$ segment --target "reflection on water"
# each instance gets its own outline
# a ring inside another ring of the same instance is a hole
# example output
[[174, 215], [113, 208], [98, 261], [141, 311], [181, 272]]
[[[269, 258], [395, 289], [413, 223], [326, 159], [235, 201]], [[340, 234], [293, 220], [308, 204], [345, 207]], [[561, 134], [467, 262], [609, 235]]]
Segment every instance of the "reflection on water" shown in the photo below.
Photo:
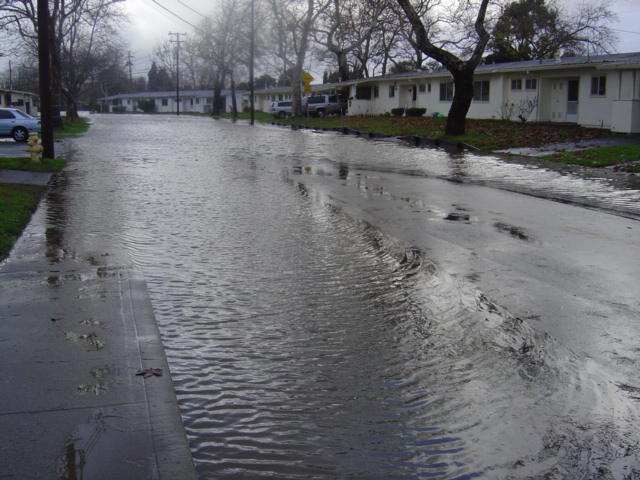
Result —
[[[602, 478], [597, 469], [619, 461], [619, 450], [633, 445], [596, 406], [570, 401], [586, 385], [576, 367], [576, 359], [548, 338], [539, 338], [523, 319], [515, 318], [470, 286], [453, 280], [418, 249], [396, 243], [302, 180], [311, 172], [369, 187], [357, 170], [365, 164], [372, 171], [399, 171], [414, 175], [473, 179], [527, 190], [543, 175], [550, 192], [637, 209], [638, 191], [619, 193], [607, 184], [468, 156], [453, 159], [442, 152], [412, 149], [329, 134], [314, 134], [230, 124], [209, 119], [132, 116], [98, 116], [89, 134], [78, 142], [71, 169], [55, 198], [50, 198], [47, 237], [53, 259], [72, 244], [72, 255], [100, 259], [114, 266], [133, 262], [145, 272], [198, 471], [202, 478], [485, 478], [543, 478]], [[576, 428], [587, 410], [596, 428]], [[507, 225], [495, 226], [513, 235], [521, 234]]]

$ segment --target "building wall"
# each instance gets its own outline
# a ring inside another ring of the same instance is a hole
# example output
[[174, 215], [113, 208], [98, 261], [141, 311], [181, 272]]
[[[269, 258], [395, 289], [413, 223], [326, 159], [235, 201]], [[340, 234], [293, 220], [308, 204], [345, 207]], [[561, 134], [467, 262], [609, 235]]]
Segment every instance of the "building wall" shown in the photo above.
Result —
[[[584, 126], [590, 127], [607, 128], [611, 128], [612, 103], [618, 96], [620, 89], [618, 72], [597, 71], [595, 72], [587, 72], [580, 75], [580, 82], [578, 124]], [[606, 92], [604, 96], [596, 96], [591, 94], [591, 84], [593, 76], [604, 76], [606, 79]]]
[[35, 95], [27, 92], [23, 92], [6, 90], [0, 90], [0, 106], [5, 107], [16, 108], [34, 116], [39, 113], [38, 107]]

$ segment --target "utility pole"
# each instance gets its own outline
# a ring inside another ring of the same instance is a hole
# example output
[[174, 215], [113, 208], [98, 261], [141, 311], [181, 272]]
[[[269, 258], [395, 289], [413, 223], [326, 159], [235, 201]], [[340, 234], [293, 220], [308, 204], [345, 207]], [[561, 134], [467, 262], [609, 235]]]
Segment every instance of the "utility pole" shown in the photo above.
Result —
[[176, 43], [176, 103], [177, 115], [180, 115], [180, 86], [179, 63], [180, 41], [180, 36], [186, 36], [186, 33], [176, 33], [170, 32], [169, 36], [175, 36], [177, 40], [171, 40], [170, 43]]
[[132, 56], [131, 51], [128, 51], [128, 60], [126, 64], [126, 65], [128, 68], [130, 85], [134, 84], [133, 83], [132, 76], [132, 64], [133, 66], [132, 59], [133, 59]]
[[41, 127], [43, 151], [43, 156], [49, 158], [55, 158], [52, 117], [51, 73], [50, 36], [51, 23], [50, 20], [48, 0], [38, 0], [37, 5], [38, 27], [38, 46], [39, 68], [40, 109], [41, 115]]
[[251, 31], [250, 36], [250, 60], [249, 69], [250, 97], [250, 125], [254, 125], [255, 118], [254, 91], [255, 93], [254, 78], [254, 67], [255, 45], [255, 0], [251, 0], [251, 10], [250, 27]]

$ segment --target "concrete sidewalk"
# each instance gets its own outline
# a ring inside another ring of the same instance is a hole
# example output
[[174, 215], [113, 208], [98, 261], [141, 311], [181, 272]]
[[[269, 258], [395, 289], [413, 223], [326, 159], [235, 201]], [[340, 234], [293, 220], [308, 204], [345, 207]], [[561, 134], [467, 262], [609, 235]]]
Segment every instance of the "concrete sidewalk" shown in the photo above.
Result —
[[[150, 479], [195, 479], [196, 475], [178, 408], [171, 378], [144, 280], [138, 272], [127, 268], [110, 267], [98, 259], [81, 260], [57, 251], [46, 228], [45, 215], [39, 209], [9, 257], [0, 266], [0, 447], [0, 478]], [[136, 373], [150, 368], [148, 378]]]
[[10, 170], [0, 169], [0, 183], [33, 185], [42, 186], [46, 186], [50, 180], [53, 174], [48, 172], [34, 172], [15, 170]]

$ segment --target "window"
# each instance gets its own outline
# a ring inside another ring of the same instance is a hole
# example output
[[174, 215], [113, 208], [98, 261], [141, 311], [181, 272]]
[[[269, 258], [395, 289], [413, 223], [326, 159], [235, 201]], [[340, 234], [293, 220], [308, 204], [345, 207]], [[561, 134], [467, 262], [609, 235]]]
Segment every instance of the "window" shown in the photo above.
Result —
[[427, 85], [427, 92], [430, 93], [431, 93], [431, 83], [430, 81]]
[[284, 95], [280, 94], [278, 96], [278, 101], [282, 101], [283, 100], [283, 96]]
[[522, 88], [522, 79], [512, 79], [511, 82], [511, 90], [521, 90]]
[[167, 106], [168, 104], [168, 99], [164, 98], [162, 100], [162, 106]]
[[606, 96], [606, 76], [598, 76], [592, 77], [591, 86], [591, 96]]
[[425, 93], [426, 91], [426, 84], [422, 83], [420, 85], [419, 83], [418, 89], [420, 93]]
[[486, 81], [475, 81], [473, 85], [474, 89], [474, 93], [473, 100], [478, 101], [488, 102], [489, 100], [490, 82], [485, 80]]
[[373, 96], [374, 98], [378, 98], [379, 96], [379, 87], [378, 85], [374, 85], [373, 88]]
[[356, 89], [355, 98], [361, 100], [367, 100], [371, 99], [371, 86], [356, 86]]
[[391, 98], [395, 97], [395, 85], [389, 85], [389, 98]]
[[525, 89], [528, 90], [537, 90], [537, 79], [535, 78], [531, 78], [533, 79], [526, 79], [525, 82]]
[[15, 118], [12, 112], [8, 110], [1, 110], [0, 108], [0, 119], [13, 119]]
[[453, 98], [454, 90], [454, 86], [453, 82], [441, 82], [440, 85], [440, 101], [451, 101]]

